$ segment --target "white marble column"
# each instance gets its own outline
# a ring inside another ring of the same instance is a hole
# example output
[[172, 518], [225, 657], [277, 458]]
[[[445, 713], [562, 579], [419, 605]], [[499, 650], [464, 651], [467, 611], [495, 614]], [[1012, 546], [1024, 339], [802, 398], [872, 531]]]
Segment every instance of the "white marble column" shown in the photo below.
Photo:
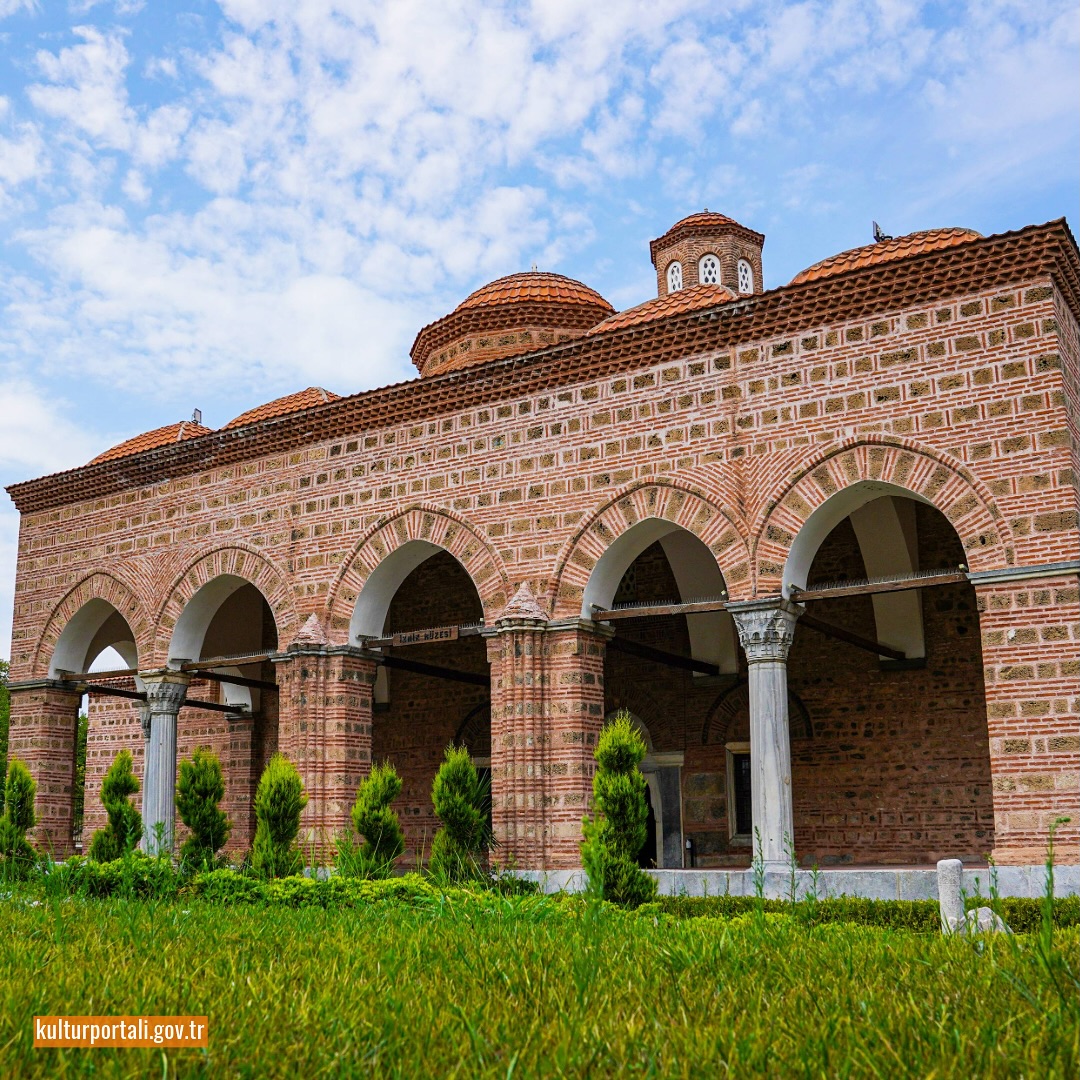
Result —
[[729, 605], [749, 667], [750, 744], [752, 801], [755, 859], [759, 854], [768, 870], [786, 867], [794, 845], [787, 677], [787, 657], [793, 638], [796, 620], [804, 609], [784, 599], [777, 598]]
[[[144, 830], [142, 846], [148, 853], [171, 852], [173, 845], [177, 756], [177, 726], [178, 712], [185, 698], [189, 677], [176, 671], [141, 675], [148, 701], [144, 715], [144, 732], [148, 721], [149, 733], [145, 743], [145, 752], [142, 812]], [[156, 833], [159, 822], [163, 826], [160, 848], [157, 843]]]

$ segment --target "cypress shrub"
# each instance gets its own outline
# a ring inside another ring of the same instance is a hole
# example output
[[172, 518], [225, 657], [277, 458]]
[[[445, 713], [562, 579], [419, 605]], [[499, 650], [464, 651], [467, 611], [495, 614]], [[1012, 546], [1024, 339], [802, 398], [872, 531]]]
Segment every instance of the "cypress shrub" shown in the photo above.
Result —
[[216, 754], [206, 748], [196, 748], [190, 760], [181, 761], [176, 796], [176, 806], [182, 820], [191, 832], [180, 848], [181, 859], [188, 867], [202, 869], [213, 863], [217, 852], [226, 842], [231, 830], [231, 822], [218, 806], [224, 795], [225, 788], [221, 764]]
[[603, 899], [633, 907], [652, 900], [656, 893], [656, 882], [637, 865], [637, 856], [646, 839], [647, 826], [646, 783], [638, 767], [646, 752], [645, 744], [626, 711], [621, 711], [602, 729], [594, 755], [597, 762], [593, 783], [593, 805], [595, 817], [583, 821], [582, 860], [589, 879], [589, 892]]
[[348, 840], [339, 845], [338, 870], [350, 877], [381, 878], [389, 876], [396, 860], [404, 850], [404, 838], [397, 814], [389, 806], [402, 790], [402, 782], [392, 764], [387, 762], [374, 766], [358, 788], [356, 800], [351, 811], [351, 819], [356, 831], [364, 841], [359, 848]]
[[444, 759], [435, 777], [432, 794], [435, 812], [442, 824], [433, 839], [430, 866], [432, 874], [451, 882], [463, 881], [481, 876], [483, 872], [482, 860], [492, 841], [489, 819], [490, 792], [488, 784], [480, 778], [466, 748], [450, 745], [446, 749]]
[[135, 848], [143, 834], [143, 824], [140, 812], [128, 798], [140, 791], [140, 785], [133, 772], [131, 751], [125, 749], [120, 751], [103, 779], [101, 794], [101, 799], [108, 816], [108, 825], [94, 833], [89, 850], [89, 857], [96, 862], [110, 862], [123, 856]]
[[266, 767], [259, 782], [255, 800], [256, 828], [251, 857], [252, 868], [257, 874], [268, 878], [289, 876], [302, 870], [302, 861], [295, 843], [299, 830], [301, 814], [308, 801], [301, 778], [295, 766], [283, 754], [275, 753]]
[[0, 820], [0, 858], [26, 867], [34, 861], [35, 853], [25, 836], [36, 822], [34, 807], [36, 791], [36, 783], [24, 763], [16, 758], [12, 758], [8, 766], [4, 788], [4, 810]]

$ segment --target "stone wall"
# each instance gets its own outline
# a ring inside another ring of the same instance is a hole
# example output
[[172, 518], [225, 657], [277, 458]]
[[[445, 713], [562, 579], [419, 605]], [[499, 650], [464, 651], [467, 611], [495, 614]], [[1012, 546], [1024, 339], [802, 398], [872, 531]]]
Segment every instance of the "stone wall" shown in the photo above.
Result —
[[[1075, 574], [1034, 582], [998, 582], [986, 573], [1080, 558], [1076, 477], [1076, 328], [1050, 280], [1030, 273], [1011, 285], [957, 295], [928, 291], [925, 301], [898, 310], [883, 292], [878, 315], [730, 345], [720, 321], [708, 346], [654, 353], [643, 330], [640, 361], [607, 374], [566, 375], [561, 386], [526, 394], [507, 389], [486, 404], [454, 407], [455, 381], [446, 382], [446, 409], [438, 416], [342, 433], [305, 446], [22, 515], [12, 657], [13, 701], [12, 753], [25, 754], [39, 770], [66, 752], [62, 731], [44, 748], [42, 694], [17, 684], [47, 677], [52, 647], [83, 597], [104, 595], [129, 620], [143, 670], [164, 664], [172, 625], [200, 582], [227, 571], [253, 582], [267, 598], [284, 648], [313, 613], [333, 646], [346, 645], [353, 604], [372, 568], [408, 539], [428, 539], [449, 551], [471, 575], [490, 626], [520, 582], [528, 583], [553, 622], [579, 618], [584, 585], [600, 553], [644, 514], [666, 517], [701, 537], [719, 561], [732, 600], [777, 594], [787, 552], [812, 509], [852, 482], [883, 481], [911, 491], [940, 509], [954, 526], [977, 584], [986, 677], [995, 821], [986, 823], [981, 780], [970, 785], [974, 819], [963, 823], [965, 843], [979, 848], [979, 828], [993, 834], [999, 860], [1027, 861], [1040, 851], [1047, 824], [1061, 813], [1074, 813], [1062, 841], [1076, 852], [1080, 611]], [[824, 845], [825, 818], [811, 827], [816, 854], [862, 854], [870, 828], [881, 856], [914, 850], [916, 830], [929, 851], [948, 839], [950, 807], [940, 821], [885, 823], [867, 791], [846, 823], [842, 846]], [[47, 821], [63, 821], [64, 783], [55, 776], [41, 790]], [[569, 831], [589, 765], [561, 763], [582, 773], [556, 816]], [[572, 668], [585, 663], [582, 642], [569, 631], [563, 645], [543, 647]], [[875, 729], [874, 744], [925, 735], [886, 719]], [[684, 704], [684, 731], [702, 722], [697, 689]], [[430, 743], [437, 746], [468, 703], [463, 698]], [[792, 662], [793, 688], [814, 697], [815, 687], [799, 683], [799, 644]], [[575, 688], [566, 712], [592, 708]], [[976, 656], [975, 623], [969, 620], [967, 637]], [[866, 681], [856, 665], [849, 680]]]

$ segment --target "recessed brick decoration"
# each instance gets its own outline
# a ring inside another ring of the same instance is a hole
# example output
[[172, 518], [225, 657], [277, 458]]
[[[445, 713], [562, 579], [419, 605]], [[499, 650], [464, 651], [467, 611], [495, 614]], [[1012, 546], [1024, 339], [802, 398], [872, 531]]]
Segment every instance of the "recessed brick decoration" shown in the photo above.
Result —
[[[950, 569], [970, 578], [917, 590], [916, 607], [863, 594], [807, 602], [807, 611], [870, 644], [869, 651], [797, 623], [788, 665], [795, 845], [800, 858], [826, 863], [922, 863], [949, 856], [1040, 863], [1048, 825], [1061, 814], [1074, 818], [1058, 835], [1063, 860], [1080, 859], [1080, 583], [1080, 336], [1080, 257], [1064, 221], [983, 238], [960, 229], [826, 262], [786, 287], [761, 292], [761, 236], [721, 215], [691, 216], [652, 245], [662, 295], [665, 257], [684, 260], [684, 289], [618, 317], [588, 294], [522, 296], [521, 304], [573, 307], [578, 321], [548, 342], [539, 310], [501, 303], [464, 309], [461, 332], [495, 342], [461, 362], [437, 333], [423, 379], [350, 397], [307, 391], [213, 434], [188, 431], [9, 489], [22, 515], [13, 625], [11, 752], [27, 760], [39, 781], [39, 841], [69, 851], [77, 687], [63, 679], [112, 644], [144, 675], [164, 668], [182, 638], [202, 657], [258, 654], [240, 674], [279, 687], [254, 691], [250, 715], [181, 709], [179, 753], [208, 744], [223, 756], [235, 851], [250, 841], [253, 785], [274, 748], [296, 760], [310, 792], [304, 839], [328, 849], [372, 760], [390, 758], [406, 780], [399, 807], [413, 861], [423, 856], [435, 827], [429, 785], [446, 743], [462, 740], [491, 774], [498, 860], [522, 866], [574, 867], [591, 788], [592, 750], [605, 714], [626, 706], [649, 732], [664, 783], [664, 831], [689, 840], [697, 865], [745, 865], [750, 853], [732, 834], [729, 752], [750, 736], [745, 658], [732, 643], [720, 659], [699, 615], [661, 614], [597, 623], [591, 603], [696, 600], [708, 567], [728, 603], [770, 598], [817, 581]], [[121, 746], [143, 767], [139, 706], [95, 696], [90, 713], [86, 828], [100, 824], [100, 777]], [[387, 633], [482, 622], [482, 632], [390, 648], [388, 654], [466, 676], [458, 680], [381, 666], [355, 627]], [[926, 654], [890, 663], [871, 644], [913, 630]], [[731, 298], [728, 271], [743, 257], [754, 266], [755, 293]], [[711, 250], [720, 257], [720, 286], [697, 286], [697, 260]], [[195, 677], [187, 698], [221, 704], [227, 690]], [[886, 529], [874, 516], [905, 500], [916, 505]]]

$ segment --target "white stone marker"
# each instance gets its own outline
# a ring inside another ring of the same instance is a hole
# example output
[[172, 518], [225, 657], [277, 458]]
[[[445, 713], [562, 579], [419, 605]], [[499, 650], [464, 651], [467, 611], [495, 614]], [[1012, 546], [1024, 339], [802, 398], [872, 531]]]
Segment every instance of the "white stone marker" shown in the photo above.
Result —
[[963, 863], [957, 859], [948, 859], [937, 862], [937, 875], [941, 928], [943, 934], [954, 934], [971, 935], [996, 932], [1011, 933], [1010, 927], [988, 907], [981, 906], [971, 911], [965, 911], [962, 889]]

